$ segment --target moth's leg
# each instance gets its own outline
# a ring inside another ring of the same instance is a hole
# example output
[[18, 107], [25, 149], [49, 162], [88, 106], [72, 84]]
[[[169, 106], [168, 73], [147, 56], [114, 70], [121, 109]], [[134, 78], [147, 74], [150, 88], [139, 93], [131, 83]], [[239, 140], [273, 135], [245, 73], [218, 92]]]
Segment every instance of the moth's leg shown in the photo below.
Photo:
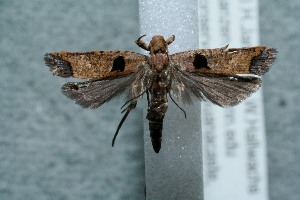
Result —
[[150, 92], [146, 91], [147, 96], [148, 108], [150, 103], [149, 93]]
[[139, 37], [135, 42], [138, 46], [145, 50], [150, 51], [149, 47], [150, 46], [146, 44], [141, 38], [147, 35], [143, 35]]
[[185, 110], [178, 105], [176, 101], [175, 101], [171, 95], [170, 91], [169, 94], [168, 92], [169, 96], [173, 102], [184, 114], [185, 118], [187, 118], [186, 115], [186, 114]]
[[[122, 107], [120, 108], [123, 109], [130, 101], [130, 104], [135, 104], [134, 103], [136, 104], [138, 98], [142, 96], [145, 92], [148, 92], [148, 90], [143, 91], [141, 94], [140, 94], [136, 96], [124, 103]], [[129, 105], [128, 107], [123, 110], [122, 109], [121, 113], [125, 112], [126, 109], [127, 111], [127, 108], [131, 106]]]
[[166, 41], [166, 42], [169, 46], [175, 39], [175, 35], [173, 35], [169, 37]]
[[137, 103], [137, 101], [132, 101], [128, 107], [126, 108], [126, 112], [123, 117], [119, 124], [117, 129], [112, 140], [112, 148], [114, 145], [115, 141], [120, 129], [125, 121], [131, 110], [132, 110], [136, 107]]

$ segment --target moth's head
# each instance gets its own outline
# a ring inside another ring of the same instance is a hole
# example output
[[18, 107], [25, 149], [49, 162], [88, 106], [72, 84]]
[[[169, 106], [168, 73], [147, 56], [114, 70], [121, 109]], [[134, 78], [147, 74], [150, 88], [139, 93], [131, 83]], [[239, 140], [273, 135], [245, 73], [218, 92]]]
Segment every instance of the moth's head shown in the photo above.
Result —
[[165, 40], [163, 36], [159, 35], [155, 35], [150, 42], [149, 47], [150, 50], [150, 54], [163, 53], [167, 53], [168, 51], [168, 45], [172, 43], [174, 41], [175, 37], [174, 35], [170, 37], [166, 40]]
[[167, 53], [168, 49], [167, 46], [168, 46], [163, 36], [157, 35], [155, 36], [154, 36], [150, 42], [149, 49], [150, 47], [150, 51], [151, 55], [153, 52], [153, 54], [160, 53]]

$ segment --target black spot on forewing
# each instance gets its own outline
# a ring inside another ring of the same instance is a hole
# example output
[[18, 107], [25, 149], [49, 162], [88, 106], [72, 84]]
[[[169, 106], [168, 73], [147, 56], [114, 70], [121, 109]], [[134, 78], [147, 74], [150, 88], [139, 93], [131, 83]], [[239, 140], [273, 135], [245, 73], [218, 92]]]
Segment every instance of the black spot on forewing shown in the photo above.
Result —
[[196, 57], [194, 57], [193, 66], [196, 68], [194, 69], [199, 69], [203, 68], [210, 69], [208, 66], [208, 63], [206, 57], [200, 54], [196, 53], [194, 56]]
[[124, 71], [125, 67], [125, 61], [123, 56], [119, 56], [115, 58], [113, 62], [113, 66], [111, 70], [111, 72], [116, 71], [122, 71], [120, 72]]

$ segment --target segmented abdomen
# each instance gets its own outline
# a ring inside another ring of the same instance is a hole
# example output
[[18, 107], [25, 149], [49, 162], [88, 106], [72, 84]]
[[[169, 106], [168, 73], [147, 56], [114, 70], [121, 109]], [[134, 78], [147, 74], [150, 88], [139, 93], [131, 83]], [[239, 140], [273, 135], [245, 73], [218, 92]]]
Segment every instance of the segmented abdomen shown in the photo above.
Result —
[[166, 112], [168, 106], [166, 101], [159, 101], [161, 102], [153, 101], [155, 102], [150, 102], [148, 110], [147, 118], [149, 121], [149, 125], [150, 135], [152, 143], [153, 148], [156, 153], [157, 153], [160, 151], [161, 147], [162, 135], [163, 123], [163, 119]]

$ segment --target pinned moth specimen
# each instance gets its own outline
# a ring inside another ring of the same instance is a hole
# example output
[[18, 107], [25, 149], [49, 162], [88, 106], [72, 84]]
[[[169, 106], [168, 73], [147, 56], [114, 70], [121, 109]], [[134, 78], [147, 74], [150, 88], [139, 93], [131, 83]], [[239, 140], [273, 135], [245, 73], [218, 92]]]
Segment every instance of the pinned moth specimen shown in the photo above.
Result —
[[143, 35], [136, 40], [136, 44], [143, 49], [150, 52], [149, 56], [127, 51], [107, 51], [73, 52], [64, 51], [45, 54], [44, 61], [55, 76], [89, 79], [83, 82], [68, 82], [62, 86], [62, 93], [84, 108], [97, 108], [114, 98], [122, 94], [126, 94], [126, 102], [123, 106], [125, 114], [120, 122], [112, 141], [112, 146], [121, 127], [131, 110], [135, 108], [140, 97], [146, 94], [148, 102], [148, 113], [146, 117], [149, 121], [149, 127], [153, 148], [156, 153], [160, 152], [162, 138], [163, 120], [168, 107], [168, 97], [185, 113], [178, 105], [174, 99], [190, 104], [196, 101], [208, 100], [221, 107], [227, 107], [236, 105], [245, 99], [262, 85], [259, 77], [267, 72], [276, 58], [277, 50], [271, 47], [263, 46], [240, 48], [228, 48], [228, 45], [222, 48], [192, 50], [168, 55], [168, 47], [174, 40], [176, 36], [172, 36], [165, 40], [163, 36], [155, 35], [148, 45], [142, 39]]

